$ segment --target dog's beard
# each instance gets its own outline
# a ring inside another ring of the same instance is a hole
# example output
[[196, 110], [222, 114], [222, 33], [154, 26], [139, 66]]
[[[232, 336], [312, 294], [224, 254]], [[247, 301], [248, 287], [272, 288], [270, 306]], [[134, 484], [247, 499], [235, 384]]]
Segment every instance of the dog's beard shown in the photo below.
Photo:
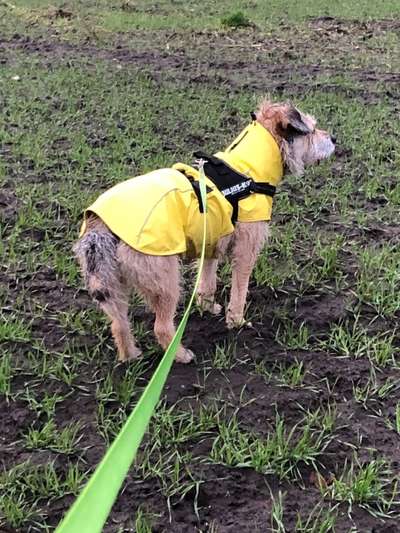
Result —
[[335, 150], [335, 146], [329, 137], [328, 137], [317, 140], [319, 141], [312, 143], [310, 149], [304, 154], [303, 163], [304, 166], [310, 166], [316, 164], [318, 165], [322, 161], [329, 158], [333, 154]]

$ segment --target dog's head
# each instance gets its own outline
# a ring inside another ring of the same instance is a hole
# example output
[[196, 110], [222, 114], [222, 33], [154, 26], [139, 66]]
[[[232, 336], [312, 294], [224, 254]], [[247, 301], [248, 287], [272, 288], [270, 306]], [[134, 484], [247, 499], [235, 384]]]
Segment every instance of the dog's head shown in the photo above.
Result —
[[272, 103], [268, 101], [263, 101], [260, 106], [256, 114], [257, 119], [274, 137], [278, 143], [287, 170], [294, 175], [301, 176], [304, 172], [304, 168], [327, 158], [332, 155], [335, 149], [335, 139], [326, 131], [316, 128], [316, 120], [311, 116], [300, 111], [290, 103]]

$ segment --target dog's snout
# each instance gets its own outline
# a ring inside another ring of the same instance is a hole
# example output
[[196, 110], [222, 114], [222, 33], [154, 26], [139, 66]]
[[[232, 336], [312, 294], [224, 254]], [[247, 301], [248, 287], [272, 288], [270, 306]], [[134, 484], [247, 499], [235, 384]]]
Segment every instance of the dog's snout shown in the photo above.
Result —
[[337, 140], [336, 136], [331, 135], [331, 140], [333, 144], [336, 144]]

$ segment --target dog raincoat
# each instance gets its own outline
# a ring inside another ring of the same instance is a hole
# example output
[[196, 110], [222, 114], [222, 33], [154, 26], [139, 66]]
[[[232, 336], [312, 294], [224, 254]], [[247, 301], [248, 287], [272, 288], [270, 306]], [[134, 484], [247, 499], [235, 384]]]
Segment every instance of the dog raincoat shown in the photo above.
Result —
[[[283, 174], [283, 165], [280, 150], [273, 136], [261, 124], [254, 120], [244, 129], [224, 152], [219, 152], [214, 155], [225, 162], [228, 166], [259, 183], [268, 183], [276, 187], [281, 181]], [[267, 221], [271, 219], [273, 198], [263, 194], [253, 194], [239, 201], [238, 222]]]
[[[203, 226], [198, 199], [190, 180], [199, 180], [199, 172], [188, 165], [178, 163], [169, 169], [161, 169], [121, 182], [103, 193], [84, 213], [94, 212], [115, 235], [136, 250], [151, 255], [169, 255], [185, 253], [189, 257], [199, 257], [201, 249]], [[268, 182], [275, 186], [280, 182], [283, 170], [279, 148], [270, 133], [254, 120], [224, 152], [220, 152], [215, 155], [232, 168], [257, 182]], [[206, 257], [214, 257], [216, 245], [220, 238], [233, 232], [234, 228], [231, 220], [232, 206], [210, 179], [206, 178], [207, 192], [207, 220]], [[272, 198], [259, 194], [252, 194], [247, 198], [240, 200], [238, 220], [245, 222], [267, 220], [271, 219]], [[82, 236], [86, 226], [84, 221], [81, 231]]]

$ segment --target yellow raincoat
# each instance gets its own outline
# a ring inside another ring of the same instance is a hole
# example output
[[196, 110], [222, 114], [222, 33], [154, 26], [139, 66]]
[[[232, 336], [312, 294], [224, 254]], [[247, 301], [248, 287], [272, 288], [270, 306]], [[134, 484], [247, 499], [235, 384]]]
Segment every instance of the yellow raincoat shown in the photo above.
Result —
[[[102, 194], [84, 213], [92, 212], [99, 216], [112, 232], [133, 248], [143, 253], [154, 255], [170, 255], [184, 253], [193, 258], [200, 255], [203, 229], [202, 220], [197, 197], [186, 175], [198, 181], [199, 171], [187, 165], [178, 162], [173, 168], [161, 169], [121, 182]], [[273, 138], [266, 129], [254, 121], [249, 125], [225, 151], [215, 154], [235, 170], [251, 177], [256, 181], [277, 185], [281, 179], [283, 171], [279, 148]], [[214, 257], [215, 247], [220, 238], [233, 232], [234, 228], [231, 221], [232, 206], [208, 177], [205, 182], [210, 190], [207, 195], [207, 224], [206, 257]], [[252, 221], [269, 220], [271, 216], [272, 198], [259, 194], [253, 194], [239, 202], [239, 221]], [[81, 236], [87, 227], [84, 221], [81, 230]]]
[[[201, 250], [203, 225], [197, 197], [190, 182], [184, 174], [173, 168], [157, 170], [119, 183], [101, 195], [85, 212], [92, 212], [99, 216], [112, 232], [133, 248], [141, 252], [152, 255], [172, 255], [186, 252], [189, 257], [198, 257]], [[212, 189], [207, 196], [207, 224], [206, 257], [213, 257], [215, 250], [215, 246], [219, 238], [232, 232], [234, 228], [231, 222], [232, 207], [216, 187], [207, 179], [207, 186]], [[195, 169], [185, 165], [185, 168], [197, 174]], [[84, 234], [85, 222], [80, 233]]]
[[[214, 155], [235, 170], [250, 177], [256, 182], [262, 182], [277, 186], [281, 181], [283, 174], [283, 165], [280, 150], [274, 138], [261, 124], [254, 120], [245, 128], [224, 152], [219, 152]], [[273, 198], [262, 194], [253, 194], [239, 201], [238, 221], [242, 222], [265, 221], [271, 220]]]

